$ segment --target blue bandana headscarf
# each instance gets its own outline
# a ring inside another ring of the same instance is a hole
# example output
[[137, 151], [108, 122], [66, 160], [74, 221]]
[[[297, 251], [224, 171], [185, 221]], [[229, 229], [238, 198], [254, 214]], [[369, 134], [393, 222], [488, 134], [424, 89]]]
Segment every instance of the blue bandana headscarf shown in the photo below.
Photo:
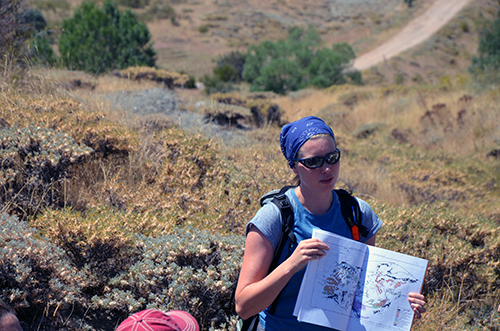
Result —
[[308, 116], [284, 126], [281, 131], [280, 136], [280, 145], [283, 154], [288, 161], [290, 168], [293, 168], [295, 156], [302, 145], [313, 136], [319, 134], [328, 134], [334, 138], [334, 134], [332, 130], [324, 121], [317, 117], [312, 116]]

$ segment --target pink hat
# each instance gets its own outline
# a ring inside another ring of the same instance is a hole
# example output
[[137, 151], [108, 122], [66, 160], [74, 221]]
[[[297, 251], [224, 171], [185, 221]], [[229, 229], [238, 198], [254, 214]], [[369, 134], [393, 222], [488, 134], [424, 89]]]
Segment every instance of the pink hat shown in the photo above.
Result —
[[183, 311], [176, 310], [165, 313], [155, 309], [149, 309], [138, 312], [132, 315], [123, 321], [118, 327], [116, 331], [199, 331], [199, 325], [192, 315]]

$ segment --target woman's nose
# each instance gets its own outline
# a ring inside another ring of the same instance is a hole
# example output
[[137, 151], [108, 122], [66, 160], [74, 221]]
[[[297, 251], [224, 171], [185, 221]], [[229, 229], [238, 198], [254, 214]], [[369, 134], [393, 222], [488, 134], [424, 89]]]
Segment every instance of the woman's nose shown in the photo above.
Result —
[[320, 168], [322, 173], [326, 173], [331, 172], [331, 170], [329, 164], [327, 162], [323, 162], [323, 164]]

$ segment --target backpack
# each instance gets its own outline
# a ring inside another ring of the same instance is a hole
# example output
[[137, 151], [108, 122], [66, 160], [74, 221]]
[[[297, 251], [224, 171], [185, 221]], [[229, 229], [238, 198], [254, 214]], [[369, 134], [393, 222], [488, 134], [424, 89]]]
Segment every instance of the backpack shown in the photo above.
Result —
[[[283, 188], [270, 191], [261, 197], [259, 205], [263, 206], [268, 203], [274, 203], [279, 209], [281, 214], [282, 228], [281, 235], [275, 250], [271, 264], [268, 271], [269, 275], [278, 265], [280, 257], [285, 245], [287, 239], [290, 239], [290, 247], [296, 243], [296, 239], [293, 232], [294, 220], [293, 210], [290, 202], [288, 198], [284, 193], [295, 186], [284, 186]], [[365, 237], [369, 234], [369, 230], [361, 223], [361, 216], [359, 204], [355, 197], [345, 190], [341, 189], [334, 189], [340, 201], [342, 215], [350, 229], [354, 240], [359, 241], [359, 233]], [[257, 314], [245, 320], [238, 318], [237, 331], [256, 331], [259, 321], [259, 315]], [[279, 296], [279, 294], [271, 305], [270, 313], [274, 314]], [[234, 301], [234, 289], [232, 301]]]

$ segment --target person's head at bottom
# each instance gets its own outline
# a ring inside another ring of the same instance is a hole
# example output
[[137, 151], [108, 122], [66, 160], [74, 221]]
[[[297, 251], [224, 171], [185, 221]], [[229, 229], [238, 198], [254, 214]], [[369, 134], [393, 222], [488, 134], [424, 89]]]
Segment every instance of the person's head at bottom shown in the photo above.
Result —
[[18, 319], [15, 314], [15, 312], [11, 307], [4, 304], [0, 302], [0, 331], [22, 331], [22, 328]]
[[141, 311], [130, 316], [121, 323], [115, 331], [199, 331], [199, 325], [193, 316], [184, 311], [176, 310], [164, 312], [154, 309], [150, 309]]

